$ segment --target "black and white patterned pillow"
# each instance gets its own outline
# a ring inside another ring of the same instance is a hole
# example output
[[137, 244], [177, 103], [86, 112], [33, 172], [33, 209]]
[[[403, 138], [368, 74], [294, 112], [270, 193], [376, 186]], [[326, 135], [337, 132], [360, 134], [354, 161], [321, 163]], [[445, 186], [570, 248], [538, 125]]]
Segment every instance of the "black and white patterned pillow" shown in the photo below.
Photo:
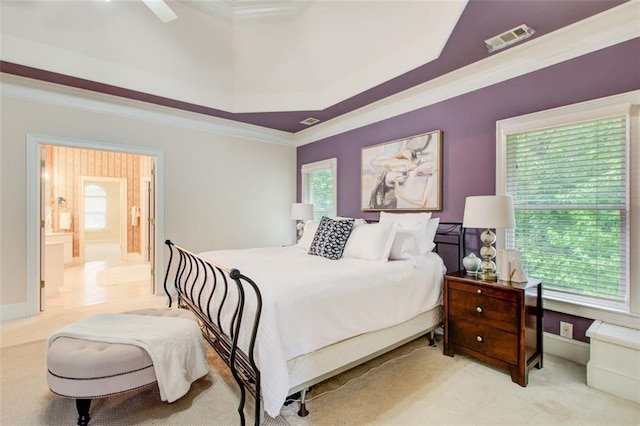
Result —
[[308, 254], [321, 256], [329, 259], [336, 260], [341, 258], [347, 241], [354, 224], [354, 219], [342, 220], [334, 220], [327, 217], [323, 216], [319, 224], [315, 235], [309, 249]]

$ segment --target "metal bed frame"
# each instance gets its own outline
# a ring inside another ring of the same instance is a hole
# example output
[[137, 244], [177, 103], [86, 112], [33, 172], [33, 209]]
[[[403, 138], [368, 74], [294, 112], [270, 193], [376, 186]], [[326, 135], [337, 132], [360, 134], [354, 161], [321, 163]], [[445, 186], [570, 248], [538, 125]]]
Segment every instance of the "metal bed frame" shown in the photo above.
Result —
[[[178, 261], [174, 271], [173, 287], [177, 293], [177, 306], [191, 311], [197, 316], [203, 336], [229, 368], [240, 389], [240, 398], [238, 409], [241, 425], [245, 425], [244, 409], [247, 390], [255, 399], [255, 425], [259, 424], [262, 414], [260, 391], [260, 372], [255, 363], [254, 350], [262, 308], [262, 298], [258, 286], [249, 278], [242, 274], [236, 269], [231, 269], [207, 260], [167, 240], [166, 244], [170, 250], [169, 262], [164, 282], [164, 289], [169, 298], [169, 308], [173, 304], [167, 285], [174, 261]], [[255, 296], [257, 303], [255, 315], [252, 320], [250, 339], [247, 354], [238, 347], [238, 340], [244, 316], [246, 300], [249, 292]], [[231, 323], [227, 325], [223, 324], [221, 316], [226, 307], [233, 311]], [[231, 285], [237, 290], [237, 300], [228, 297]], [[212, 311], [216, 313], [215, 317], [211, 316]]]
[[435, 252], [439, 254], [439, 249], [441, 245], [451, 245], [457, 247], [457, 256], [458, 266], [457, 270], [463, 270], [462, 260], [466, 249], [465, 239], [466, 237], [465, 227], [464, 229], [461, 222], [440, 222], [434, 241], [436, 244]]
[[[177, 306], [191, 311], [197, 316], [204, 338], [227, 365], [240, 389], [240, 399], [237, 412], [242, 426], [246, 423], [244, 412], [247, 391], [255, 398], [255, 425], [259, 425], [263, 417], [263, 413], [260, 392], [260, 372], [254, 360], [254, 349], [259, 326], [262, 307], [262, 295], [256, 283], [236, 269], [232, 269], [207, 260], [167, 240], [170, 255], [164, 282], [164, 289], [169, 298], [169, 308], [173, 303], [169, 283], [177, 296]], [[458, 267], [461, 268], [461, 259], [464, 252], [464, 230], [461, 223], [453, 222], [441, 222], [435, 239], [437, 253], [439, 244], [458, 246]], [[238, 341], [243, 320], [252, 322], [247, 353], [239, 348]], [[245, 318], [245, 308], [248, 297], [255, 298], [256, 306], [255, 315], [251, 318]], [[232, 313], [230, 324], [224, 324], [220, 314], [224, 311]], [[298, 415], [308, 414], [303, 401]], [[231, 287], [236, 289], [236, 296], [229, 297]]]

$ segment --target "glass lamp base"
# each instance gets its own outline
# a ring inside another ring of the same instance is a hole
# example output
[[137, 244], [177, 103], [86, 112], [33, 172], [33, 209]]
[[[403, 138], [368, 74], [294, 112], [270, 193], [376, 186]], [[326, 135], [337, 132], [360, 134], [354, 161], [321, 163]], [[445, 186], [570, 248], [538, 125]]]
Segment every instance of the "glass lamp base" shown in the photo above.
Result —
[[496, 240], [496, 235], [490, 229], [486, 229], [481, 235], [481, 241], [483, 242], [483, 246], [480, 251], [480, 253], [483, 259], [481, 263], [481, 268], [478, 274], [478, 278], [484, 281], [497, 281], [496, 266], [492, 259], [496, 256], [496, 251], [493, 245]]

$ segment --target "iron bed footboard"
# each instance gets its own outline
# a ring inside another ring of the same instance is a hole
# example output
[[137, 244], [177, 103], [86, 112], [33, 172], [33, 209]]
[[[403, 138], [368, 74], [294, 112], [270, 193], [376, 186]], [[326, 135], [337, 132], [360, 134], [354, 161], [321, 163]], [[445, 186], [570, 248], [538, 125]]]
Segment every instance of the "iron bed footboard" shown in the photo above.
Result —
[[[178, 307], [188, 309], [197, 316], [204, 337], [230, 369], [232, 374], [240, 389], [241, 394], [238, 410], [241, 426], [245, 425], [244, 409], [246, 400], [246, 391], [253, 395], [255, 402], [255, 425], [260, 425], [263, 416], [260, 381], [260, 372], [255, 363], [254, 350], [262, 309], [262, 295], [256, 283], [236, 269], [231, 269], [208, 260], [166, 240], [170, 255], [164, 282], [164, 289], [169, 298], [169, 304], [171, 308], [173, 298], [169, 286], [177, 298]], [[459, 269], [464, 251], [464, 229], [460, 222], [441, 222], [435, 240], [437, 253], [439, 245], [451, 245], [456, 247], [457, 262]], [[238, 345], [241, 324], [245, 321], [251, 322], [250, 337], [247, 354]], [[255, 312], [250, 313], [245, 309], [247, 297], [255, 297], [256, 305]], [[231, 309], [232, 314], [230, 324], [223, 324], [222, 311], [226, 309]], [[231, 288], [236, 290], [237, 297], [230, 297]], [[302, 404], [300, 414], [306, 410]]]
[[[254, 349], [262, 308], [262, 297], [259, 289], [255, 283], [236, 269], [231, 269], [207, 260], [189, 251], [166, 240], [170, 253], [164, 284], [164, 289], [169, 298], [169, 308], [173, 301], [172, 292], [177, 298], [177, 307], [189, 310], [195, 314], [199, 321], [203, 336], [229, 368], [240, 389], [240, 399], [238, 409], [241, 426], [245, 425], [244, 409], [246, 400], [246, 391], [252, 394], [255, 400], [255, 424], [259, 426], [262, 416], [262, 407], [260, 395], [260, 372], [255, 363], [254, 356]], [[247, 354], [239, 348], [238, 341], [243, 321], [252, 321]], [[255, 313], [251, 314], [245, 309], [247, 298], [254, 296], [256, 301]], [[231, 312], [231, 319], [226, 325], [223, 317], [222, 312]], [[236, 291], [234, 296], [230, 292], [234, 287]], [[167, 287], [172, 284], [172, 291]], [[245, 313], [250, 316], [245, 319]]]

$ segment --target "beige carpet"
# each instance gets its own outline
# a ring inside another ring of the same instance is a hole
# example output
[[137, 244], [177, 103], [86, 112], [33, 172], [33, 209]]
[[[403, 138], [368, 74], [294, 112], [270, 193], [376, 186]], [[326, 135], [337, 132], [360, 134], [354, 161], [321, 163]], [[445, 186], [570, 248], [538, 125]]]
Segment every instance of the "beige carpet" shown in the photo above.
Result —
[[[239, 392], [233, 380], [225, 374], [219, 375], [213, 367], [209, 375], [193, 383], [189, 393], [177, 401], [170, 404], [161, 401], [157, 386], [152, 386], [133, 392], [93, 401], [90, 410], [91, 420], [89, 426], [113, 425], [239, 425], [237, 410]], [[38, 341], [0, 349], [0, 369], [1, 379], [0, 402], [0, 424], [4, 426], [23, 425], [76, 425], [77, 413], [74, 400], [58, 396], [49, 391], [46, 382], [45, 340]], [[276, 419], [267, 418], [264, 425], [275, 426], [288, 424], [280, 417]], [[219, 362], [216, 355], [208, 350], [208, 357], [211, 364], [215, 366]], [[247, 413], [247, 424], [253, 424], [252, 411]]]
[[[524, 388], [512, 383], [508, 374], [463, 356], [445, 357], [440, 348], [427, 348], [425, 339], [420, 339], [393, 352], [314, 387], [309, 397], [321, 396], [308, 402], [309, 417], [298, 418], [296, 404], [286, 406], [277, 419], [266, 418], [265, 425], [424, 425], [428, 424], [521, 425], [640, 425], [640, 406], [585, 386], [585, 367], [551, 356], [545, 357], [545, 368], [531, 371], [528, 387]], [[194, 384], [186, 396], [173, 404], [161, 403], [156, 387], [96, 401], [92, 404], [90, 425], [123, 425], [146, 424], [169, 425], [237, 425], [237, 389], [214, 355], [210, 353], [211, 373]], [[53, 395], [47, 388], [45, 375], [44, 340], [0, 349], [0, 372], [1, 376], [0, 417], [1, 425], [73, 425], [77, 417], [73, 401]], [[248, 425], [254, 420], [248, 415]]]
[[610, 395], [586, 386], [586, 367], [552, 356], [546, 356], [544, 368], [530, 370], [528, 387], [523, 388], [512, 382], [508, 373], [465, 356], [456, 355], [452, 358], [442, 354], [442, 343], [436, 348], [428, 347], [425, 339], [420, 339], [320, 385], [311, 392], [311, 398], [353, 377], [345, 386], [308, 403], [310, 414], [307, 418], [296, 417], [294, 406], [285, 407], [282, 414], [290, 425], [491, 425], [640, 425], [640, 405]]

